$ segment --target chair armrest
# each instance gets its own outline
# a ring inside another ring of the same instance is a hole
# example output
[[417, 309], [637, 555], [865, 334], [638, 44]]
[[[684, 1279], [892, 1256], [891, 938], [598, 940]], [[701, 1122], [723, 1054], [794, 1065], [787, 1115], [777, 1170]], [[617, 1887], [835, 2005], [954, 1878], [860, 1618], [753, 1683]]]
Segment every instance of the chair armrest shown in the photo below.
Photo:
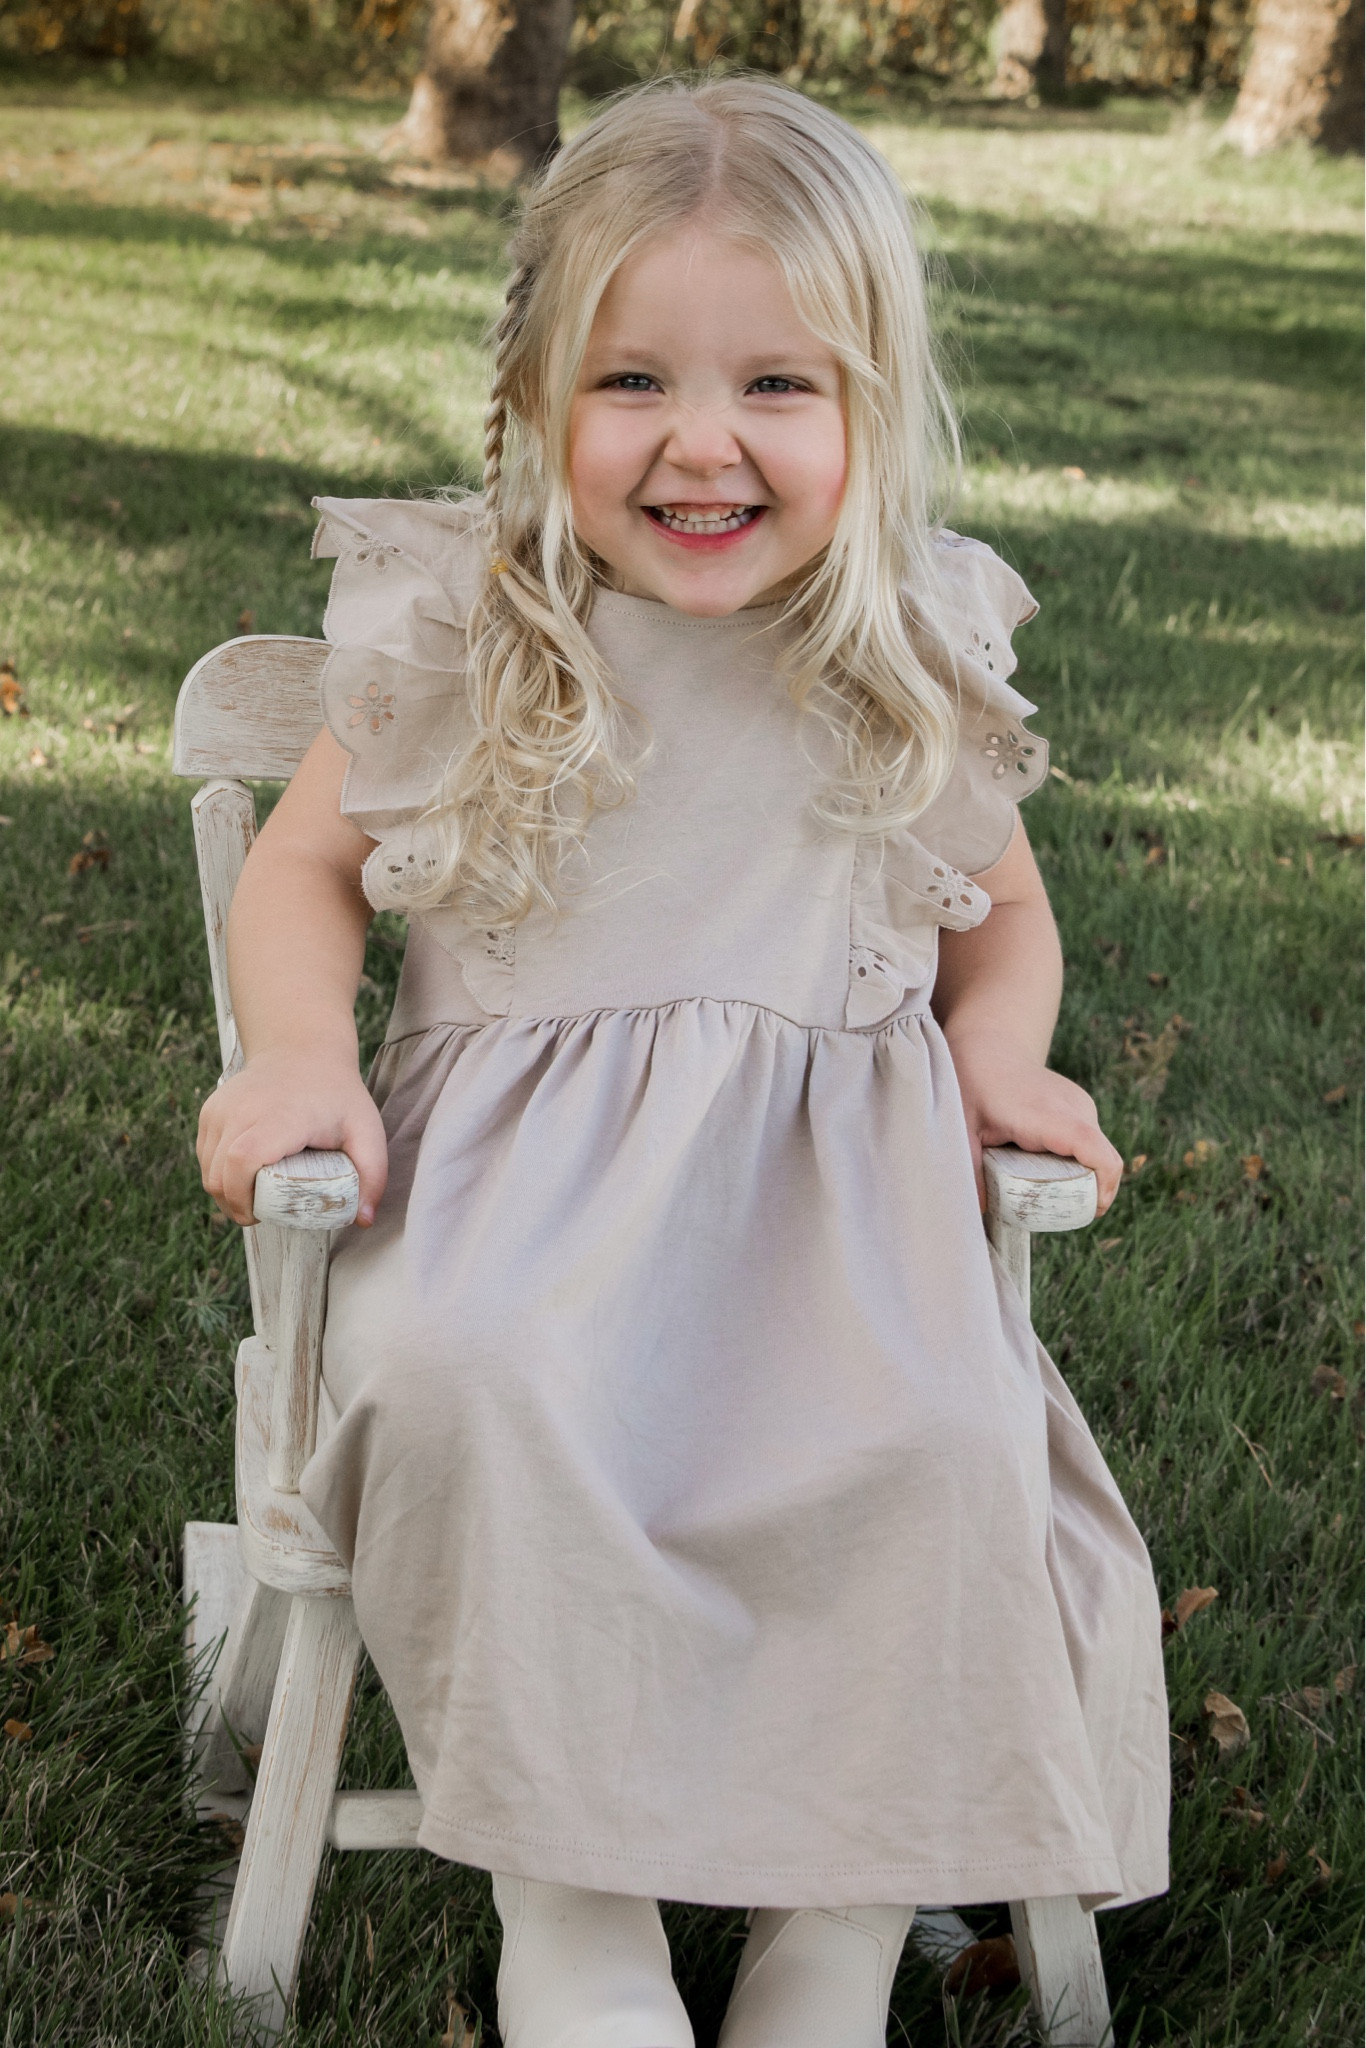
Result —
[[994, 1224], [1031, 1232], [1062, 1232], [1084, 1227], [1095, 1219], [1098, 1195], [1095, 1173], [1074, 1160], [1043, 1154], [1026, 1153], [1013, 1146], [989, 1147], [983, 1153], [988, 1215]]
[[357, 1171], [343, 1152], [305, 1150], [260, 1170], [255, 1181], [253, 1204], [256, 1220], [294, 1230], [333, 1231], [353, 1223], [357, 1213], [359, 1196]]

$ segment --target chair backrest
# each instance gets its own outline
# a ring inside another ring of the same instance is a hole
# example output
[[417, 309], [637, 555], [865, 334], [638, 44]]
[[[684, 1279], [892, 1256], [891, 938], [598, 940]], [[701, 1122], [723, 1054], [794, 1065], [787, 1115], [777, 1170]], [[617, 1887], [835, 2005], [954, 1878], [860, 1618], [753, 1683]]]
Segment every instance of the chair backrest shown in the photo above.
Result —
[[301, 637], [256, 635], [226, 642], [208, 653], [188, 672], [179, 694], [175, 716], [173, 768], [181, 776], [284, 780], [291, 777], [322, 723], [318, 697], [319, 678], [329, 650], [326, 643]]
[[[179, 776], [204, 778], [191, 806], [223, 1074], [238, 1068], [241, 1056], [228, 983], [226, 935], [231, 900], [256, 832], [256, 804], [249, 782], [289, 780], [322, 726], [317, 685], [329, 650], [325, 643], [295, 636], [248, 636], [218, 646], [194, 665], [182, 685], [175, 712], [173, 766]], [[279, 1306], [284, 1258], [283, 1233], [266, 1224], [245, 1234], [256, 1333], [273, 1346], [281, 1341]], [[297, 1473], [311, 1448], [311, 1411], [305, 1398], [298, 1417], [282, 1415], [272, 1437], [272, 1470], [277, 1482], [297, 1487]], [[307, 1397], [317, 1375], [302, 1356], [298, 1370], [279, 1375], [280, 1396], [302, 1389]]]

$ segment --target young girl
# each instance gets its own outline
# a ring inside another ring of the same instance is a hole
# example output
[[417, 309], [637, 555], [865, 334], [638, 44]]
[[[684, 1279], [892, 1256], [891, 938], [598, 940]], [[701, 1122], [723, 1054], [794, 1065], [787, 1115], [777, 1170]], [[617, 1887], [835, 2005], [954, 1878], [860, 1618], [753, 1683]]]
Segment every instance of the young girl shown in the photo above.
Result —
[[[528, 200], [496, 346], [482, 501], [323, 501], [315, 553], [336, 557], [321, 733], [251, 853], [232, 912], [230, 974], [247, 1064], [204, 1107], [199, 1150], [209, 1192], [247, 1223], [257, 1169], [306, 1145], [345, 1148], [360, 1172], [362, 1215], [333, 1261], [323, 1372], [329, 1411], [302, 1492], [352, 1570], [358, 1624], [403, 1727], [432, 1851], [490, 1870], [505, 1933], [498, 2016], [506, 2048], [683, 2048], [693, 2037], [672, 1980], [655, 1898], [756, 1907], [722, 2039], [725, 2048], [874, 2048], [914, 1903], [1071, 1895], [1113, 1904], [1164, 1888], [1167, 1741], [1156, 1600], [1145, 1550], [1086, 1427], [985, 1243], [974, 1171], [983, 1144], [1011, 1141], [1093, 1166], [1108, 1206], [1121, 1168], [1083, 1091], [1045, 1066], [1060, 984], [1059, 945], [1015, 804], [1045, 777], [1046, 747], [1023, 726], [1009, 633], [1035, 609], [1018, 576], [986, 547], [933, 525], [934, 484], [953, 433], [929, 351], [921, 271], [903, 196], [882, 160], [838, 118], [772, 83], [658, 86], [620, 100], [565, 148]], [[367, 1092], [358, 1075], [352, 1008], [371, 905], [410, 914], [402, 990]]]

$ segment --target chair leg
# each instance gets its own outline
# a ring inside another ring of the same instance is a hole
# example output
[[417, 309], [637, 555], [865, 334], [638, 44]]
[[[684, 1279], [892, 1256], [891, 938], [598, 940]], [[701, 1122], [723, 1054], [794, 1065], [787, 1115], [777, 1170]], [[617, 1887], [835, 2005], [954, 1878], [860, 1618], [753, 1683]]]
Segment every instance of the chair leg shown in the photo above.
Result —
[[259, 2001], [258, 2022], [267, 2032], [279, 2033], [293, 1993], [337, 1780], [361, 1644], [350, 1600], [298, 1598], [292, 1599], [237, 1880], [219, 1961], [219, 1975], [237, 1994]]
[[1022, 1978], [1048, 2048], [1113, 2048], [1113, 2031], [1094, 1915], [1084, 1911], [1076, 1897], [1054, 1897], [1011, 1903], [1010, 1914]]
[[204, 1789], [222, 1792], [251, 1789], [251, 1778], [240, 1751], [263, 1743], [291, 1604], [290, 1597], [263, 1585], [244, 1573], [238, 1604], [221, 1653], [196, 1745], [198, 1774]]

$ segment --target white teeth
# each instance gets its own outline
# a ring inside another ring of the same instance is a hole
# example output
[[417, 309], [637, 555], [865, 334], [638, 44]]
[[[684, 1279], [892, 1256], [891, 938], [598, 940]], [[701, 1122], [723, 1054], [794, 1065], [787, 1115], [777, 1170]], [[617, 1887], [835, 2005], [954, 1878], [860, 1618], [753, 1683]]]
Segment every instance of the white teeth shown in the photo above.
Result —
[[760, 508], [742, 506], [724, 514], [713, 510], [700, 510], [679, 511], [664, 507], [649, 507], [655, 518], [672, 530], [700, 534], [718, 534], [734, 531], [751, 522]]

